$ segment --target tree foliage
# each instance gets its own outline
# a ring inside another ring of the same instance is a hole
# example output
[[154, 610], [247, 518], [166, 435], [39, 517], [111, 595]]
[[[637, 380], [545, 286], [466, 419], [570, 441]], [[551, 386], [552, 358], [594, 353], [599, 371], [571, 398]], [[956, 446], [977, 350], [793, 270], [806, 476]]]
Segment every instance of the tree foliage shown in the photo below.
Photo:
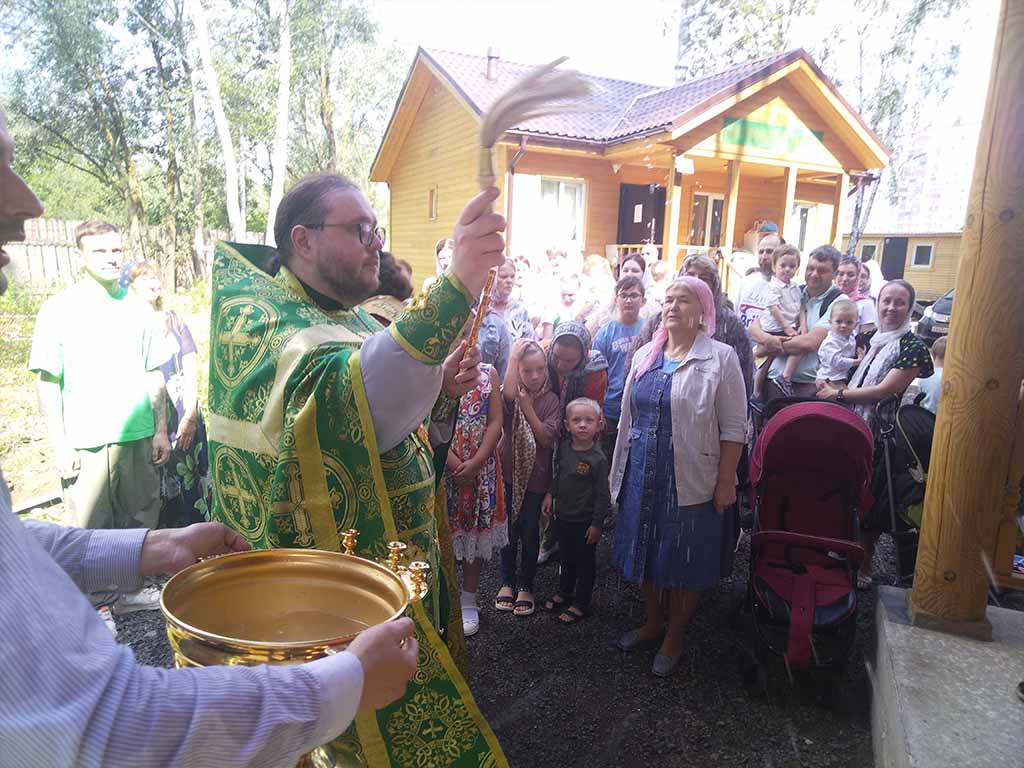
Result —
[[681, 0], [677, 77], [680, 82], [717, 71], [736, 63], [761, 58], [799, 47], [806, 49], [892, 152], [888, 169], [875, 171], [875, 183], [858, 187], [855, 201], [851, 253], [868, 220], [879, 189], [894, 200], [906, 192], [907, 171], [919, 158], [917, 137], [930, 126], [921, 121], [924, 115], [941, 113], [941, 104], [957, 71], [960, 47], [950, 36], [936, 31], [952, 14], [964, 10], [962, 0], [851, 0], [838, 15], [834, 4], [810, 0]]
[[49, 158], [93, 177], [103, 185], [117, 189], [125, 207], [126, 219], [137, 237], [145, 213], [137, 159], [144, 153], [144, 140], [154, 129], [147, 85], [140, 71], [123, 68], [120, 55], [138, 55], [134, 41], [117, 40], [113, 28], [118, 20], [118, 9], [109, 3], [80, 0], [31, 0], [2, 6], [6, 26], [17, 30], [28, 65], [14, 73], [10, 99], [13, 116], [29, 130], [18, 138], [27, 157]]
[[[201, 246], [207, 230], [229, 228], [225, 157], [215, 124], [208, 87], [203, 81], [189, 0], [0, 0], [0, 44], [7, 67], [0, 77], [0, 95], [18, 139], [17, 168], [39, 189], [49, 216], [72, 218], [103, 217], [128, 225], [138, 250], [173, 267], [181, 284], [202, 273]], [[331, 169], [347, 174], [370, 194], [368, 171], [405, 73], [405, 57], [382, 45], [365, 0], [288, 0], [292, 52], [284, 188], [307, 173]], [[212, 62], [222, 94], [226, 122], [237, 157], [241, 228], [259, 232], [265, 227], [273, 172], [271, 160], [280, 76], [280, 0], [227, 0], [202, 0], [208, 20]]]
[[682, 0], [679, 27], [676, 79], [680, 82], [693, 79], [725, 69], [732, 65], [776, 54], [790, 47], [793, 20], [815, 13], [819, 0]]

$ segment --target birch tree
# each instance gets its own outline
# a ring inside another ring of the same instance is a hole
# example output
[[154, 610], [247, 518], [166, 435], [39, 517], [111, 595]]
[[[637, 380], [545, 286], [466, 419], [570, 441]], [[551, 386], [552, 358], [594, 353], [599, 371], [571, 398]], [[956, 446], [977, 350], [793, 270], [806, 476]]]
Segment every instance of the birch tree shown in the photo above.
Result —
[[276, 106], [275, 132], [272, 151], [272, 177], [268, 207], [265, 241], [268, 245], [275, 245], [274, 230], [277, 208], [283, 195], [285, 180], [287, 174], [290, 88], [292, 62], [289, 4], [288, 0], [276, 0], [277, 12], [276, 14], [279, 38], [278, 53], [278, 84]]
[[239, 181], [237, 161], [229, 124], [225, 113], [218, 74], [214, 66], [211, 50], [209, 31], [206, 14], [201, 0], [188, 0], [189, 13], [194, 29], [194, 39], [200, 60], [202, 75], [222, 152], [225, 178], [225, 201], [232, 237], [236, 240], [243, 240], [246, 229], [240, 206], [238, 187]]

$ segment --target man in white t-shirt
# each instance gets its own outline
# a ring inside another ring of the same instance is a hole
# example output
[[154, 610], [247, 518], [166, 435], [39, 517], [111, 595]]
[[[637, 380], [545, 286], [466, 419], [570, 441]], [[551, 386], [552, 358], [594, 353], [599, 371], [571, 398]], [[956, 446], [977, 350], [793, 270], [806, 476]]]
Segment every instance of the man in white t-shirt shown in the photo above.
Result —
[[769, 283], [773, 274], [773, 256], [775, 249], [781, 246], [783, 240], [776, 234], [767, 234], [758, 242], [757, 257], [759, 270], [746, 277], [741, 285], [738, 298], [737, 311], [745, 329], [749, 329], [753, 323], [761, 314], [770, 302], [771, 293], [769, 289]]

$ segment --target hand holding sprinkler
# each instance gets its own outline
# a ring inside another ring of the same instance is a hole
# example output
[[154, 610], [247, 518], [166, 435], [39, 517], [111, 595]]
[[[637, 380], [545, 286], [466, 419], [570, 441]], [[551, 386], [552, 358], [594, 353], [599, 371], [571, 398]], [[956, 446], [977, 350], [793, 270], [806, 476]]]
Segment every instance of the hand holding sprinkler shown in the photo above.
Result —
[[[566, 61], [566, 56], [534, 69], [509, 88], [483, 116], [480, 131], [480, 146], [477, 181], [482, 191], [495, 183], [494, 158], [494, 146], [509, 129], [530, 119], [553, 114], [585, 111], [576, 101], [590, 95], [590, 86], [575, 71], [558, 71], [557, 67]], [[476, 345], [480, 326], [489, 306], [496, 270], [492, 268], [481, 295], [477, 315], [471, 328], [468, 345]]]

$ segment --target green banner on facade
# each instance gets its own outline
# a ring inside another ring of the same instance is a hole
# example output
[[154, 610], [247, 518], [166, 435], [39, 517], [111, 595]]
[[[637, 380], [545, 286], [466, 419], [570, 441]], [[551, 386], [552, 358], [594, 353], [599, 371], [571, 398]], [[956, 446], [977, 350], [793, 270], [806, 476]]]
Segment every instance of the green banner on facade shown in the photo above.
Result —
[[801, 124], [783, 126], [733, 117], [725, 117], [723, 130], [721, 135], [723, 143], [771, 151], [781, 156], [794, 154], [805, 149], [815, 148], [823, 144], [823, 132], [811, 130]]

